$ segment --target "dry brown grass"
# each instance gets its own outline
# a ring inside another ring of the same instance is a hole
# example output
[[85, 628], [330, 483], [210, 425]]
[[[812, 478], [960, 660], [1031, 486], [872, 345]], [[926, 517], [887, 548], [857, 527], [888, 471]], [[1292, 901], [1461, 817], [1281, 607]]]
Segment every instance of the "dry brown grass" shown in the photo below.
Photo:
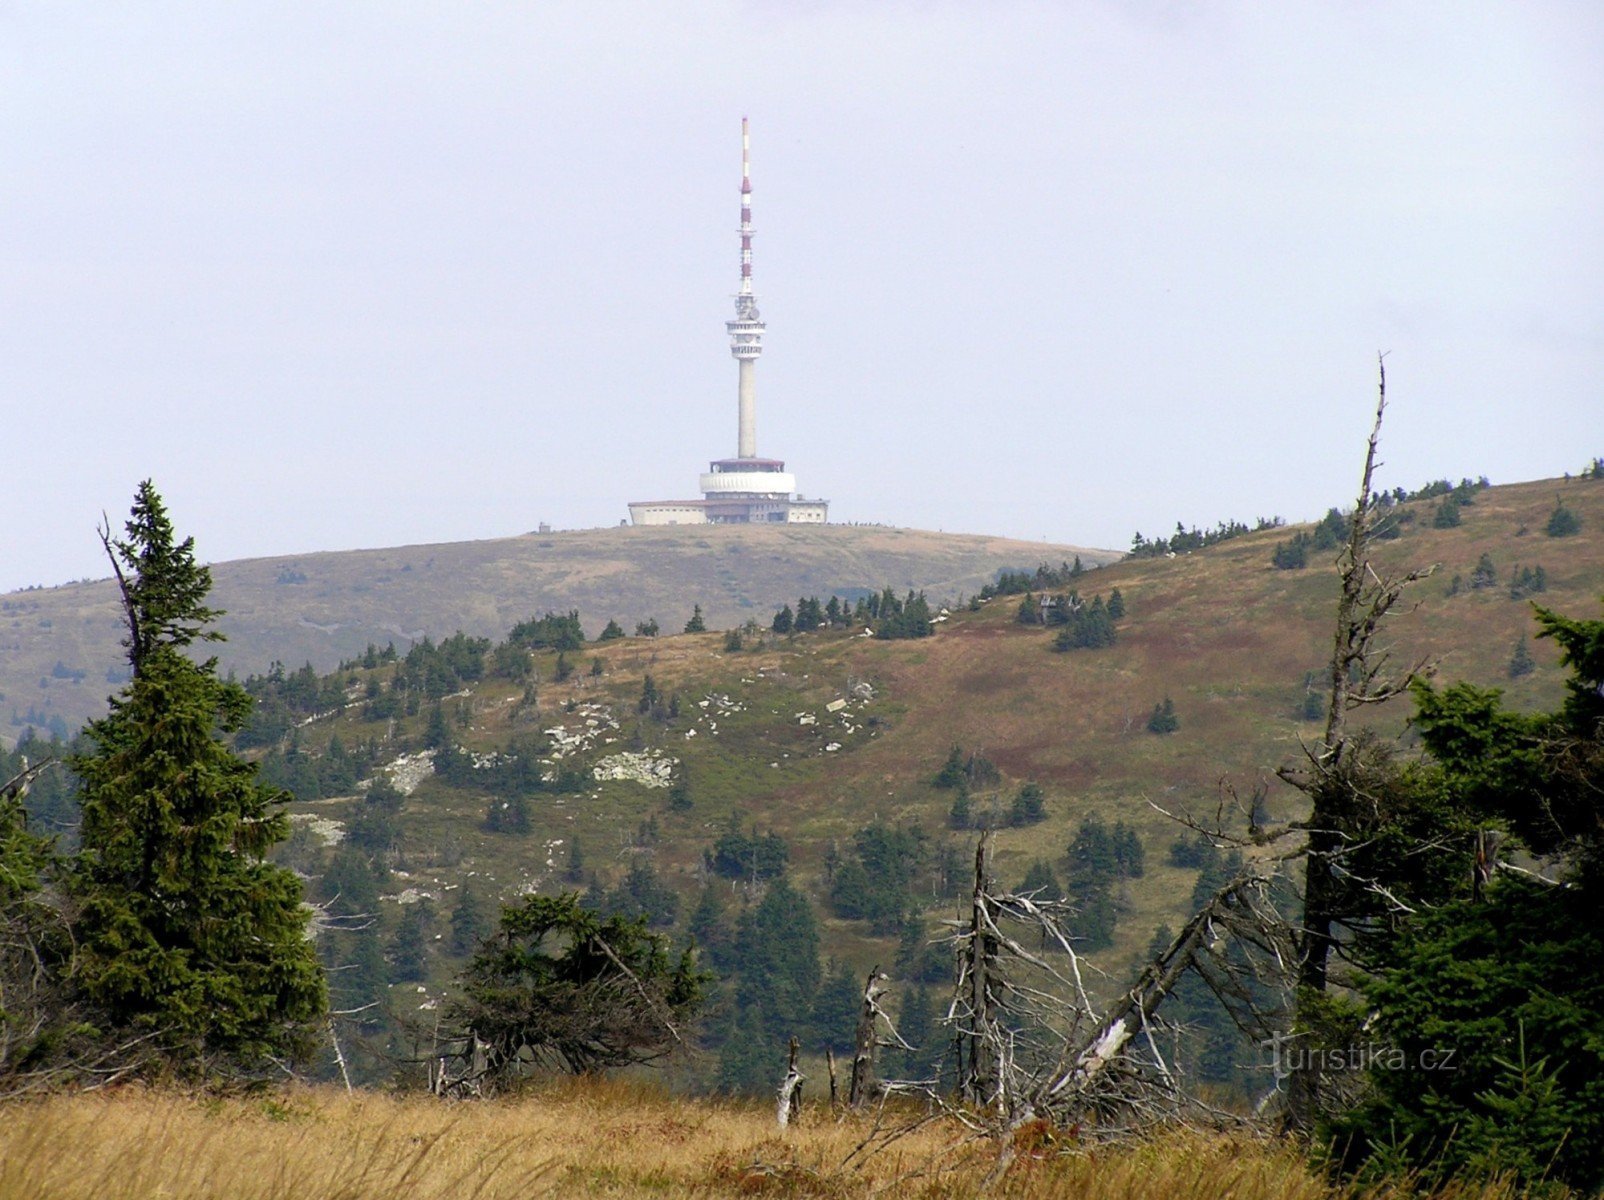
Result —
[[[874, 1127], [868, 1120], [834, 1120], [817, 1108], [782, 1136], [767, 1107], [681, 1099], [629, 1084], [576, 1080], [514, 1100], [448, 1105], [432, 1100], [302, 1089], [230, 1101], [142, 1090], [60, 1097], [0, 1110], [0, 1200], [321, 1200], [492, 1200], [546, 1196], [671, 1196], [964, 1197], [977, 1195], [998, 1160], [994, 1146], [975, 1142], [953, 1123], [928, 1123], [875, 1154], [853, 1154]], [[1016, 1158], [987, 1194], [1011, 1198], [1127, 1198], [1157, 1196], [1170, 1200], [1330, 1200], [1351, 1194], [1325, 1183], [1289, 1148], [1245, 1140], [1179, 1133], [1144, 1146], [1094, 1150], [1037, 1136], [1022, 1139]], [[1509, 1192], [1475, 1186], [1441, 1194], [1461, 1200], [1496, 1200]]]

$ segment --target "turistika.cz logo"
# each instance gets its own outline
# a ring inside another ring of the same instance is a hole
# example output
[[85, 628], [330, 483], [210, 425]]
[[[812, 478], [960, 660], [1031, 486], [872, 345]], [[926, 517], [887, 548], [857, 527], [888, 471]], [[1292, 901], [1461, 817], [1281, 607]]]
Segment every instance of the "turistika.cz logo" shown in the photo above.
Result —
[[1456, 1071], [1456, 1047], [1426, 1047], [1412, 1056], [1400, 1047], [1371, 1043], [1362, 1043], [1335, 1047], [1309, 1046], [1300, 1036], [1277, 1033], [1259, 1043], [1270, 1050], [1270, 1065], [1276, 1079], [1283, 1080], [1296, 1072], [1337, 1073], [1364, 1072], [1375, 1070], [1391, 1070]]

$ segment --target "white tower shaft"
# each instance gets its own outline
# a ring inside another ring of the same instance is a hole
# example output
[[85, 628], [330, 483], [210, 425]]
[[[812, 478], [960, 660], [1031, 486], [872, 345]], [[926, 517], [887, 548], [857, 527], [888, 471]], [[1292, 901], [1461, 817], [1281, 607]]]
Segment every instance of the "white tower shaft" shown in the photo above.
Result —
[[731, 352], [738, 362], [738, 458], [749, 459], [756, 457], [755, 362], [762, 352], [761, 340], [767, 327], [761, 320], [752, 286], [752, 234], [748, 120], [742, 117], [742, 165], [740, 238], [741, 249], [739, 290], [735, 298], [735, 319], [725, 323], [731, 339]]

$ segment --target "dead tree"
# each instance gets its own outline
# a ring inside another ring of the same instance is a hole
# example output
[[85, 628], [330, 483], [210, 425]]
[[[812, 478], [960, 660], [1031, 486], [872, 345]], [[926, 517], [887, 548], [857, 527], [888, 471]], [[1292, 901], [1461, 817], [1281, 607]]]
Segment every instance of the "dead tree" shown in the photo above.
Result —
[[799, 1046], [797, 1038], [793, 1036], [789, 1041], [787, 1071], [778, 1089], [777, 1124], [783, 1131], [800, 1113], [802, 1086], [805, 1079], [798, 1066]]
[[885, 977], [876, 966], [867, 976], [854, 1039], [854, 1054], [849, 1082], [848, 1103], [854, 1109], [861, 1108], [874, 1089], [875, 1059], [878, 1040], [877, 1021], [879, 1015], [878, 998], [884, 991]]
[[[1377, 572], [1369, 559], [1379, 507], [1372, 487], [1380, 433], [1386, 406], [1385, 356], [1378, 360], [1378, 399], [1347, 539], [1337, 560], [1339, 594], [1328, 678], [1328, 704], [1322, 738], [1316, 746], [1304, 746], [1304, 763], [1279, 769], [1279, 777], [1308, 795], [1312, 808], [1303, 826], [1307, 831], [1303, 870], [1303, 916], [1297, 936], [1295, 976], [1304, 1004], [1324, 993], [1330, 982], [1330, 959], [1337, 946], [1337, 929], [1351, 905], [1352, 886], [1339, 861], [1352, 850], [1357, 831], [1379, 819], [1375, 741], [1350, 728], [1349, 714], [1360, 707], [1384, 702], [1402, 693], [1428, 667], [1423, 658], [1398, 672], [1390, 668], [1390, 653], [1383, 640], [1384, 625], [1409, 585], [1432, 574], [1430, 567], [1390, 577]], [[1288, 1125], [1303, 1133], [1311, 1129], [1319, 1107], [1319, 1081], [1311, 1066], [1293, 1072], [1288, 1089]]]
[[1210, 952], [1223, 952], [1222, 935], [1232, 925], [1240, 933], [1245, 922], [1232, 920], [1233, 911], [1253, 913], [1249, 930], [1268, 940], [1280, 924], [1279, 915], [1262, 907], [1266, 881], [1256, 870], [1248, 867], [1229, 880], [1187, 923], [1165, 951], [1145, 968], [1135, 984], [1080, 1043], [1067, 1068], [1044, 1085], [1036, 1106], [1042, 1110], [1077, 1107], [1077, 1101], [1089, 1095], [1100, 1077], [1140, 1034], [1148, 1032], [1156, 1012], [1188, 969], [1201, 967]]
[[[1061, 922], [1069, 910], [1065, 902], [1029, 894], [999, 893], [990, 875], [991, 834], [983, 833], [976, 849], [974, 882], [968, 919], [953, 924], [952, 942], [956, 966], [954, 995], [943, 1020], [953, 1032], [958, 1054], [959, 1097], [1002, 1129], [1033, 1116], [1041, 1082], [1094, 1017], [1080, 977], [1079, 959]], [[1027, 941], [1064, 951], [1068, 965], [1062, 970], [1025, 946]], [[1037, 936], [1013, 936], [1011, 928], [1028, 929]]]
[[[1189, 969], [1203, 978], [1243, 1029], [1263, 1036], [1284, 1023], [1286, 970], [1292, 959], [1288, 924], [1270, 900], [1276, 861], [1247, 866], [1219, 889], [1107, 1013], [1097, 1013], [1083, 985], [1081, 963], [1065, 924], [1071, 908], [1064, 900], [998, 891], [989, 873], [991, 835], [983, 834], [976, 851], [974, 884], [968, 917], [949, 924], [956, 968], [954, 994], [944, 1019], [957, 1043], [959, 1115], [978, 1131], [1000, 1139], [1024, 1121], [1041, 1118], [1064, 1124], [1083, 1124], [1083, 1136], [1112, 1136], [1202, 1110], [1184, 1093], [1158, 1047], [1159, 1009]], [[921, 1093], [941, 1105], [935, 1080], [886, 1082], [886, 1091]], [[1246, 986], [1244, 975], [1271, 983], [1270, 991]]]

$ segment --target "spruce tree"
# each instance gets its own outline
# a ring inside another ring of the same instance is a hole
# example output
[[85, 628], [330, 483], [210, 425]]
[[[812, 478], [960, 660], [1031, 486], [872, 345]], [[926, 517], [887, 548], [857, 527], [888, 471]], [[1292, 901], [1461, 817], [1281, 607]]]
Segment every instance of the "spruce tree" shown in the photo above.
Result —
[[1156, 704], [1145, 726], [1149, 732], [1162, 735], [1171, 733], [1179, 728], [1179, 721], [1172, 701], [1168, 696], [1160, 704]]
[[1517, 642], [1507, 669], [1508, 677], [1512, 679], [1519, 678], [1531, 673], [1536, 667], [1536, 661], [1530, 651], [1527, 637], [1523, 634]]
[[450, 919], [449, 949], [453, 956], [465, 957], [475, 952], [481, 940], [495, 930], [497, 915], [494, 906], [470, 882], [461, 889]]
[[903, 1077], [909, 1079], [923, 1079], [934, 1074], [941, 1047], [940, 1043], [942, 1031], [937, 1024], [937, 1012], [929, 990], [922, 984], [918, 984], [906, 993], [899, 1015], [899, 1032], [903, 1040], [914, 1049], [900, 1051], [900, 1060], [897, 1064]]
[[1556, 505], [1545, 525], [1544, 532], [1550, 538], [1572, 536], [1579, 532], [1582, 524], [1575, 513], [1556, 498]]
[[303, 1050], [307, 1031], [326, 1006], [325, 983], [306, 929], [300, 882], [292, 872], [267, 861], [268, 852], [287, 837], [286, 794], [261, 783], [254, 765], [237, 758], [223, 739], [243, 726], [252, 702], [242, 686], [218, 678], [215, 658], [198, 664], [182, 652], [194, 642], [221, 640], [207, 625], [220, 614], [203, 603], [212, 585], [209, 570], [195, 562], [192, 539], [177, 541], [161, 498], [148, 480], [140, 485], [123, 540], [102, 534], [121, 591], [132, 679], [88, 731], [90, 749], [74, 757], [71, 766], [82, 782], [82, 849], [74, 883], [81, 906], [77, 932], [82, 987], [111, 1030], [149, 1033], [149, 1046], [182, 1072], [258, 1065], [270, 1057]]
[[700, 605], [693, 605], [693, 614], [684, 627], [684, 632], [688, 634], [706, 632], [706, 626]]

